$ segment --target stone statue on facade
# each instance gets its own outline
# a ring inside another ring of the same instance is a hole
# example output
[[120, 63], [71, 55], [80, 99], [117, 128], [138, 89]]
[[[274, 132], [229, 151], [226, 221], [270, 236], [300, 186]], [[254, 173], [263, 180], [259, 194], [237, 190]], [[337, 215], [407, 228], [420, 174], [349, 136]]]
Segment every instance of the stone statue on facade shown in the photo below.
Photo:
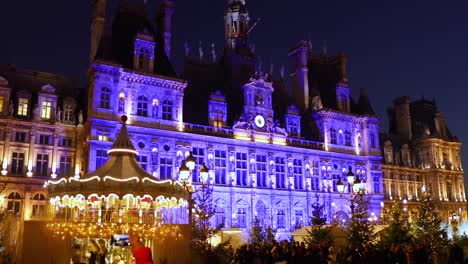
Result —
[[153, 104], [152, 109], [152, 118], [158, 118], [158, 106], [157, 104]]
[[40, 109], [39, 104], [36, 104], [36, 105], [33, 111], [34, 115], [34, 117], [38, 119], [39, 118], [41, 117]]
[[312, 105], [311, 103], [312, 110], [319, 110], [323, 108], [322, 102], [320, 96], [317, 95], [312, 98]]
[[60, 108], [57, 108], [56, 118], [56, 122], [61, 122], [61, 115], [62, 113]]
[[78, 117], [78, 121], [79, 125], [82, 125], [83, 123], [83, 111], [81, 110], [80, 109]]
[[14, 104], [13, 100], [10, 100], [9, 109], [9, 114], [13, 116], [14, 112]]

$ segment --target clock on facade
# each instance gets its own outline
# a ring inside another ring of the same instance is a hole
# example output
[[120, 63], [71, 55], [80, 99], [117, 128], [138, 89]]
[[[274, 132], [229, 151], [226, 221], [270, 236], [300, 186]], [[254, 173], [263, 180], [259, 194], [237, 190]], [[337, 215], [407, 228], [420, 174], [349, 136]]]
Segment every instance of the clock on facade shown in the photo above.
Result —
[[259, 128], [263, 128], [265, 125], [265, 120], [263, 116], [261, 115], [257, 115], [255, 118], [255, 125]]

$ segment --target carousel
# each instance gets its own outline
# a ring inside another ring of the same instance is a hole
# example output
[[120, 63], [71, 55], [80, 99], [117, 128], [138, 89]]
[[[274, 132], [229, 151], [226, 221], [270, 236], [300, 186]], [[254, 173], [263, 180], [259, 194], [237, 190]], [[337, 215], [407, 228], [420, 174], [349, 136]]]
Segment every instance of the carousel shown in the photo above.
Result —
[[[73, 251], [72, 258], [84, 260], [88, 262], [90, 258], [96, 258], [96, 263], [101, 263], [95, 255], [100, 253], [100, 259], [104, 253], [107, 262], [115, 263], [115, 258], [119, 258], [126, 263], [130, 263], [129, 250], [116, 245], [115, 237], [124, 236], [130, 232], [138, 234], [149, 246], [154, 239], [177, 239], [180, 234], [178, 224], [188, 224], [188, 200], [190, 195], [179, 181], [169, 180], [158, 180], [143, 169], [138, 163], [136, 159], [137, 152], [131, 143], [125, 123], [127, 118], [123, 115], [121, 129], [113, 146], [108, 152], [109, 158], [106, 163], [95, 171], [80, 178], [76, 177], [66, 177], [56, 180], [50, 180], [45, 184], [53, 211], [53, 221], [46, 225], [53, 236], [71, 240]], [[120, 252], [114, 254], [115, 249]]]

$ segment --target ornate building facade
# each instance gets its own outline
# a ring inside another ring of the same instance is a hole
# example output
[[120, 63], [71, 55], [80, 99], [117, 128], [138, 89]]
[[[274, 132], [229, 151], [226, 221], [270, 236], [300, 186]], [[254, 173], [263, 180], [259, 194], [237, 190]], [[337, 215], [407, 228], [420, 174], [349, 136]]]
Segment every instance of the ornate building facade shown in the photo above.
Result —
[[44, 204], [45, 195], [42, 185], [46, 179], [69, 175], [79, 176], [99, 168], [108, 158], [107, 152], [112, 145], [121, 127], [119, 120], [122, 115], [128, 116], [128, 130], [138, 153], [137, 159], [141, 166], [157, 179], [178, 179], [178, 169], [191, 151], [197, 162], [191, 181], [200, 185], [198, 167], [205, 163], [210, 169], [209, 183], [214, 187], [213, 200], [217, 208], [214, 223], [247, 231], [254, 218], [258, 217], [263, 225], [277, 228], [280, 236], [286, 235], [299, 226], [308, 225], [312, 205], [317, 199], [325, 205], [325, 214], [330, 223], [336, 216], [342, 221], [349, 219], [349, 183], [343, 196], [337, 191], [337, 183], [340, 179], [346, 183], [346, 174], [350, 171], [360, 178], [371, 202], [370, 210], [377, 220], [393, 200], [407, 199], [409, 205], [415, 206], [423, 186], [435, 194], [447, 209], [445, 216], [455, 213], [463, 219], [467, 218], [459, 142], [448, 131], [442, 114], [438, 113], [433, 103], [424, 101], [410, 103], [407, 99], [398, 99], [390, 112], [391, 127], [388, 134], [379, 134], [379, 122], [363, 89], [357, 101], [352, 99], [346, 69], [347, 56], [342, 52], [335, 56], [314, 53], [309, 44], [302, 41], [288, 51], [292, 62], [290, 75], [285, 75], [283, 67], [278, 77], [262, 71], [249, 36], [249, 15], [244, 0], [229, 0], [225, 15], [225, 44], [220, 55], [213, 45], [211, 56], [205, 56], [201, 46], [195, 55], [187, 44], [182, 75], [177, 75], [169, 59], [171, 52], [171, 22], [174, 6], [171, 1], [165, 0], [159, 9], [154, 24], [149, 18], [146, 7], [121, 0], [115, 14], [107, 15], [106, 0], [95, 0], [93, 17], [88, 89], [84, 92], [86, 100], [78, 101], [74, 87], [60, 75], [18, 71], [7, 67], [0, 69], [0, 151], [2, 159], [2, 179], [7, 208], [27, 220], [35, 217], [42, 209], [35, 205]]

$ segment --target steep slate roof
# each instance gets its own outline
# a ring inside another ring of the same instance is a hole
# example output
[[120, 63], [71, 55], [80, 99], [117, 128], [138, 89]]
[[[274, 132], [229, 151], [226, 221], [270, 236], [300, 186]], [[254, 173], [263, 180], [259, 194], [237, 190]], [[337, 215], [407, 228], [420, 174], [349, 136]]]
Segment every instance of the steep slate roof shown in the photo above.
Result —
[[[156, 39], [156, 33], [155, 28], [149, 19], [146, 5], [124, 0], [120, 0], [119, 9], [113, 20], [111, 25], [106, 25], [96, 56], [97, 60], [109, 61], [121, 65], [126, 68], [133, 68], [134, 44], [134, 39], [138, 33], [149, 35]], [[178, 77], [163, 48], [163, 43], [156, 43], [154, 64], [154, 73], [171, 77]]]

